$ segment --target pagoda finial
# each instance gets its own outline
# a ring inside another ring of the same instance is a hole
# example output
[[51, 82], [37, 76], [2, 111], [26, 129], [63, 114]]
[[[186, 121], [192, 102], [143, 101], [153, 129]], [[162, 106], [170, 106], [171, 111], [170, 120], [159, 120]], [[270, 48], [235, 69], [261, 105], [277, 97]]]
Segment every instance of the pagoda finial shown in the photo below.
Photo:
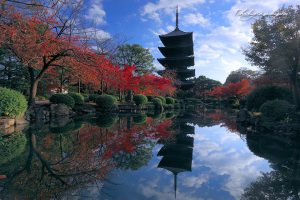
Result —
[[177, 173], [174, 173], [174, 187], [175, 199], [176, 199], [177, 185]]
[[176, 11], [176, 30], [180, 29], [179, 28], [178, 26], [179, 22], [178, 17], [179, 13], [178, 9], [179, 11], [178, 6], [177, 4]]

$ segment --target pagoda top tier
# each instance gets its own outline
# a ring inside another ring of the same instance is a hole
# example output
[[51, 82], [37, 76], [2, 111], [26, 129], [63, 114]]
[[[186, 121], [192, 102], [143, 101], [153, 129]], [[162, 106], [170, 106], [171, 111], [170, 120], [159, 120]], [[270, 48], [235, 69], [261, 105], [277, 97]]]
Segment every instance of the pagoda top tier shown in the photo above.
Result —
[[192, 32], [186, 32], [182, 31], [177, 27], [176, 26], [175, 30], [169, 33], [161, 35], [159, 35], [160, 38], [171, 37], [185, 36], [189, 36], [193, 34]]

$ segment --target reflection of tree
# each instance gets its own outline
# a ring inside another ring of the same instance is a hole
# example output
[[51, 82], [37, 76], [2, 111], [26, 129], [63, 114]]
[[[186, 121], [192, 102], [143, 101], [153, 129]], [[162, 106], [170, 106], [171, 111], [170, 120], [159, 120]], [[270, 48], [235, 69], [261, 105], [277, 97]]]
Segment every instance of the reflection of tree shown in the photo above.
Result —
[[289, 199], [299, 199], [299, 195], [297, 191], [299, 191], [299, 181], [288, 181], [289, 178], [284, 173], [277, 171], [273, 171], [268, 173], [264, 173], [261, 177], [259, 177], [257, 181], [253, 182], [249, 187], [245, 189], [244, 193], [241, 198], [241, 200], [262, 199], [282, 200]]
[[246, 138], [249, 149], [255, 154], [268, 160], [274, 170], [268, 173], [264, 173], [262, 177], [258, 178], [258, 180], [252, 183], [249, 187], [245, 189], [242, 199], [300, 199], [299, 192], [300, 194], [300, 148], [299, 150], [300, 143], [299, 136], [291, 136], [281, 137], [265, 133], [261, 134], [248, 134]]
[[[170, 121], [153, 120], [147, 117], [147, 124], [137, 125], [133, 125], [131, 129], [127, 129], [126, 119], [120, 119], [119, 123], [115, 123], [112, 128], [101, 128], [96, 125], [98, 121], [97, 118], [91, 120], [93, 124], [87, 123], [82, 125], [82, 121], [79, 129], [73, 127], [79, 127], [76, 125], [68, 124], [63, 128], [64, 132], [59, 131], [58, 127], [54, 129], [55, 133], [51, 132], [47, 129], [41, 129], [38, 126], [29, 128], [27, 135], [27, 147], [24, 153], [15, 160], [0, 168], [0, 174], [4, 174], [8, 177], [0, 183], [0, 187], [3, 188], [0, 192], [0, 198], [33, 199], [38, 199], [61, 198], [69, 191], [74, 191], [88, 184], [94, 184], [98, 185], [113, 168], [118, 167], [129, 169], [136, 169], [146, 164], [152, 155], [153, 141], [170, 136], [166, 131], [166, 127], [170, 125]], [[123, 155], [130, 160], [126, 160], [119, 155]], [[118, 161], [126, 161], [118, 165]], [[99, 185], [99, 190], [103, 191]], [[121, 160], [115, 158], [118, 156]]]
[[43, 146], [37, 147], [39, 137], [34, 134], [32, 128], [28, 132], [28, 144], [29, 146], [26, 159], [16, 168], [12, 171], [6, 171], [6, 169], [1, 169], [8, 177], [3, 184], [3, 190], [1, 195], [11, 198], [21, 198], [25, 197], [29, 199], [33, 199], [35, 198], [42, 199], [52, 197], [57, 197], [68, 189], [73, 189], [102, 177], [108, 169], [110, 163], [100, 162], [100, 158], [94, 158], [91, 151], [87, 152], [82, 149], [78, 152], [74, 147], [73, 152], [64, 157], [61, 157], [60, 152], [55, 149], [51, 149], [51, 151], [45, 152]]
[[154, 142], [150, 140], [151, 141], [146, 141], [136, 146], [136, 150], [134, 152], [130, 153], [121, 152], [113, 156], [114, 161], [116, 162], [116, 168], [136, 170], [143, 166], [145, 166], [149, 161], [152, 157], [152, 151], [155, 144]]
[[208, 126], [214, 126], [220, 124], [225, 127], [231, 132], [236, 132], [237, 128], [236, 121], [236, 113], [232, 110], [211, 109], [210, 109], [201, 109], [196, 111], [196, 113], [192, 113], [186, 114], [189, 118], [189, 122], [192, 123], [196, 124], [201, 127]]
[[22, 152], [24, 152], [26, 145], [26, 138], [24, 134], [19, 132], [8, 135], [1, 135], [1, 132], [0, 135], [0, 165], [4, 164], [12, 160], [22, 154]]

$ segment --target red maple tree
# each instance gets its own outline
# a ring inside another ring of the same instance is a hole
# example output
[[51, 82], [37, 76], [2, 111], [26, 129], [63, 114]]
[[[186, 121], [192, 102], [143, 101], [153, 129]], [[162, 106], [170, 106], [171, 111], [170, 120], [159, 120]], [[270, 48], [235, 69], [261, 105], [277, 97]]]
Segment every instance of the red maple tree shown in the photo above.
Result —
[[241, 98], [248, 94], [253, 88], [248, 80], [244, 79], [243, 80], [236, 83], [232, 83], [222, 86], [218, 86], [214, 88], [210, 91], [207, 93], [210, 95], [216, 97], [220, 99], [227, 99], [233, 97]]

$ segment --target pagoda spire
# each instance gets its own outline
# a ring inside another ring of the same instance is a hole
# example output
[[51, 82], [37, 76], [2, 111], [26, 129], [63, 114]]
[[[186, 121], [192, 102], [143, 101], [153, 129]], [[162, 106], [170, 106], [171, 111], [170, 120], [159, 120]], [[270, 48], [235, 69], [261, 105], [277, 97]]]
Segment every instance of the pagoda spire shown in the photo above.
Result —
[[178, 6], [177, 4], [176, 11], [176, 30], [179, 30], [179, 20], [178, 17], [179, 19], [178, 15], [179, 17], [179, 13], [178, 9], [179, 11]]
[[175, 199], [176, 199], [177, 185], [177, 173], [174, 173], [174, 187]]

